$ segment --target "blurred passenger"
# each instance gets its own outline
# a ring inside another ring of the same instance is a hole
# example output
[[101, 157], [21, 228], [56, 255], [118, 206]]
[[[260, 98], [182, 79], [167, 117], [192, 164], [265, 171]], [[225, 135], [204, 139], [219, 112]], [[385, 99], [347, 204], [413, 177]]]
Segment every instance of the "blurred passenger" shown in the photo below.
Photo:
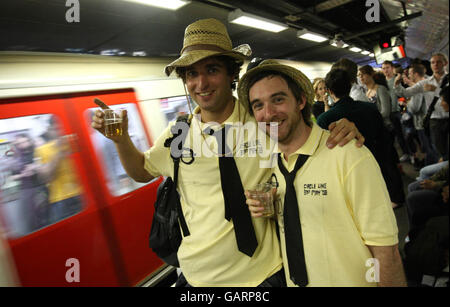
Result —
[[[305, 114], [309, 114], [313, 99], [313, 90], [309, 81], [305, 75], [293, 67], [279, 64], [273, 60], [267, 60], [245, 74], [240, 81], [238, 91], [240, 99], [250, 104], [257, 121], [266, 123], [266, 133], [271, 137], [277, 137], [279, 151], [278, 166], [274, 171], [280, 185], [279, 189], [281, 201], [277, 216], [280, 227], [280, 235], [283, 259], [288, 286], [376, 286], [377, 284], [366, 277], [366, 262], [369, 257], [379, 259], [380, 276], [378, 286], [405, 286], [405, 280], [398, 248], [397, 226], [384, 181], [376, 161], [368, 149], [364, 147], [359, 149], [351, 145], [329, 151], [326, 147], [327, 132], [311, 122]], [[254, 217], [261, 217], [261, 204], [258, 200], [248, 199], [247, 204]], [[277, 135], [271, 135], [268, 123], [280, 122]], [[344, 92], [348, 95], [351, 86], [348, 77]], [[329, 74], [326, 82], [328, 87]], [[339, 86], [336, 91], [342, 91]]]
[[[192, 164], [180, 163], [178, 188], [183, 213], [191, 235], [183, 239], [177, 254], [182, 273], [176, 284], [178, 286], [284, 286], [285, 282], [279, 245], [274, 222], [269, 219], [252, 220], [245, 204], [244, 190], [270, 178], [273, 169], [259, 167], [263, 157], [258, 156], [226, 157], [224, 150], [215, 148], [212, 158], [196, 151]], [[216, 133], [223, 136], [223, 124], [234, 124], [257, 123], [248, 111], [248, 106], [232, 96], [244, 59], [251, 54], [250, 46], [244, 44], [233, 50], [226, 27], [217, 19], [203, 19], [192, 23], [186, 28], [181, 56], [167, 66], [165, 71], [168, 76], [175, 70], [185, 85], [191, 97], [199, 105], [194, 111], [187, 139], [197, 139], [204, 145], [207, 139], [216, 145]], [[164, 146], [165, 140], [172, 136], [171, 129], [175, 123], [170, 124], [149, 150], [144, 153], [137, 149], [129, 136], [127, 112], [125, 110], [122, 114], [123, 124], [123, 135], [109, 137], [114, 141], [122, 163], [129, 176], [139, 182], [147, 182], [160, 175], [173, 176], [174, 163], [170, 154], [170, 148]], [[104, 113], [98, 110], [93, 118], [92, 127], [104, 134]], [[341, 129], [345, 126], [355, 127], [342, 121], [337, 129]], [[343, 139], [330, 140], [333, 146]], [[355, 134], [354, 129], [346, 129], [352, 131], [351, 140]]]
[[26, 133], [20, 133], [15, 136], [13, 143], [14, 160], [11, 166], [12, 176], [12, 180], [18, 180], [20, 183], [20, 198], [17, 204], [16, 203], [18, 220], [9, 222], [17, 224], [8, 226], [13, 227], [13, 236], [23, 236], [41, 227], [40, 218], [39, 213], [48, 206], [48, 192], [43, 173], [42, 161], [35, 157], [35, 147], [33, 139]]
[[313, 86], [315, 94], [315, 101], [312, 107], [312, 112], [315, 118], [317, 119], [325, 110], [329, 108], [328, 103], [328, 98], [326, 90], [325, 83], [323, 78], [316, 78], [313, 83]]
[[[408, 147], [406, 142], [406, 138], [403, 133], [403, 129], [401, 121], [402, 116], [399, 104], [398, 103], [398, 97], [394, 90], [395, 74], [395, 69], [394, 64], [390, 61], [384, 61], [382, 65], [382, 71], [386, 79], [387, 85], [391, 99], [391, 108], [390, 119], [392, 123], [394, 130], [395, 139], [396, 139], [403, 153], [404, 154], [400, 157], [400, 161], [403, 162], [409, 159], [412, 153]], [[400, 75], [402, 72], [399, 71]]]
[[[400, 75], [397, 76], [395, 82], [395, 90], [398, 95], [408, 98], [420, 93], [424, 95], [428, 113], [434, 97], [439, 95], [442, 81], [446, 79], [448, 83], [448, 77], [444, 79], [445, 69], [448, 63], [447, 57], [441, 53], [436, 53], [431, 58], [431, 68], [433, 72], [433, 75], [418, 82], [414, 85], [406, 89], [400, 85], [401, 77]], [[429, 126], [430, 132], [430, 138], [438, 153], [440, 161], [448, 160], [448, 138], [449, 126], [448, 119], [449, 117], [448, 112], [445, 112], [440, 103], [440, 98], [434, 106], [434, 109], [431, 114]]]
[[364, 88], [358, 84], [358, 77], [357, 79], [358, 68], [356, 63], [346, 58], [342, 58], [332, 65], [331, 69], [340, 68], [346, 71], [350, 78], [352, 84], [349, 96], [355, 101], [360, 101], [369, 102], [368, 97], [366, 96]]
[[69, 157], [72, 151], [70, 142], [68, 137], [60, 137], [61, 129], [59, 124], [54, 117], [50, 117], [47, 133], [48, 142], [36, 149], [36, 157], [39, 157], [44, 167], [44, 175], [48, 185], [49, 193], [50, 219], [49, 223], [54, 223], [81, 211], [81, 189], [76, 176], [75, 170]]

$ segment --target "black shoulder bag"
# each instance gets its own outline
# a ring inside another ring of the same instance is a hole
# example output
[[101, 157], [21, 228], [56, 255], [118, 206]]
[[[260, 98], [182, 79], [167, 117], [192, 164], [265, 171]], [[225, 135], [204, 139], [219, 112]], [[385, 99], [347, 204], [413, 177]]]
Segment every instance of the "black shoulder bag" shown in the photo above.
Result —
[[[163, 261], [172, 266], [179, 267], [177, 252], [182, 240], [182, 236], [180, 230], [180, 225], [183, 232], [183, 237], [190, 235], [182, 210], [180, 201], [180, 197], [177, 191], [178, 174], [179, 164], [182, 157], [183, 145], [188, 132], [181, 128], [189, 127], [190, 123], [187, 115], [178, 117], [175, 126], [175, 132], [172, 128], [173, 136], [165, 140], [164, 146], [171, 148], [171, 156], [174, 162], [174, 171], [173, 182], [171, 177], [167, 177], [159, 186], [157, 192], [157, 198], [154, 204], [155, 208], [149, 239], [149, 246]], [[171, 147], [173, 141], [180, 137], [178, 145], [178, 154], [173, 151]], [[192, 160], [186, 164], [193, 163], [193, 152], [190, 150]], [[188, 125], [183, 124], [179, 125], [179, 123], [185, 123]]]

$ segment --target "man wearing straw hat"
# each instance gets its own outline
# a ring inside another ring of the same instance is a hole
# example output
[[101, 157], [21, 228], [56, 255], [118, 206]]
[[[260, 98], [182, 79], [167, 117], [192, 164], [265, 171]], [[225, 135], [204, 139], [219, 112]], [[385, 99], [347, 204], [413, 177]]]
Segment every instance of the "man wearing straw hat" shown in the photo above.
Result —
[[[277, 211], [284, 268], [288, 286], [395, 286], [406, 285], [398, 248], [397, 227], [386, 186], [376, 161], [370, 152], [366, 147], [358, 148], [354, 146], [337, 147], [332, 150], [326, 149], [326, 139], [329, 133], [310, 121], [310, 115], [314, 94], [310, 81], [303, 73], [292, 67], [280, 64], [273, 60], [266, 60], [247, 72], [241, 79], [238, 89], [240, 103], [248, 104], [257, 121], [266, 123], [266, 127], [278, 125], [278, 145], [281, 152], [278, 156], [278, 168], [274, 171], [280, 185], [278, 190], [282, 200]], [[253, 217], [260, 217], [262, 209], [258, 200], [247, 199], [247, 203]]]
[[[230, 146], [220, 137], [225, 135], [221, 129], [226, 127], [225, 123], [229, 124], [255, 122], [245, 105], [237, 102], [231, 93], [244, 60], [251, 52], [249, 45], [243, 45], [233, 49], [225, 25], [214, 19], [205, 19], [194, 22], [186, 28], [183, 46], [180, 57], [165, 68], [167, 76], [175, 70], [182, 80], [192, 98], [199, 105], [194, 111], [185, 145], [189, 148], [190, 140], [200, 140], [202, 152], [194, 152], [194, 160], [191, 164], [180, 163], [178, 191], [180, 195], [182, 209], [190, 234], [183, 239], [178, 251], [178, 260], [188, 286], [212, 286], [281, 286], [285, 285], [281, 256], [274, 223], [269, 219], [252, 219], [245, 203], [244, 189], [269, 179], [272, 169], [260, 167], [261, 158], [247, 155], [239, 157], [234, 155], [239, 146], [248, 151], [251, 143], [258, 148], [258, 143], [245, 142], [245, 146], [234, 145]], [[126, 132], [127, 121], [126, 112], [122, 112], [124, 135], [111, 138], [115, 143], [125, 170], [135, 181], [146, 182], [160, 175], [173, 176], [174, 163], [170, 155], [170, 149], [164, 146], [165, 140], [171, 136], [172, 122], [162, 134], [151, 149], [144, 153], [136, 149]], [[341, 122], [335, 129], [336, 139], [330, 139], [331, 147], [340, 142], [346, 143], [359, 132]], [[103, 133], [103, 113], [99, 110], [93, 118], [92, 126]], [[214, 152], [214, 157], [203, 154], [204, 149]]]

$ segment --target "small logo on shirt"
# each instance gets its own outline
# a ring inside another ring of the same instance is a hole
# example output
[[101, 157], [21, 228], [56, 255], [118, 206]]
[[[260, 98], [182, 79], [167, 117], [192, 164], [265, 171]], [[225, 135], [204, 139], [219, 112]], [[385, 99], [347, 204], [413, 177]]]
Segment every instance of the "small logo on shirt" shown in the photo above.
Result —
[[304, 184], [304, 195], [319, 196], [326, 196], [328, 195], [327, 188], [327, 183], [315, 183], [311, 184]]
[[263, 152], [262, 146], [259, 140], [254, 140], [246, 142], [245, 142], [239, 146], [238, 156], [243, 156], [246, 154], [248, 154], [250, 156], [256, 156], [256, 154], [262, 154]]

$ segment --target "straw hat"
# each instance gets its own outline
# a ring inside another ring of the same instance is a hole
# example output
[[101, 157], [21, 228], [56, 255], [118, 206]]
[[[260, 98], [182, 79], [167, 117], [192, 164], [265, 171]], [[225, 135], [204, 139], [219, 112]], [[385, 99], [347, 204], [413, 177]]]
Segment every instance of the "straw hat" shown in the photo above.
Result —
[[191, 24], [186, 28], [183, 43], [183, 47], [180, 53], [180, 57], [165, 67], [165, 72], [168, 77], [176, 67], [187, 67], [205, 58], [212, 56], [224, 55], [232, 57], [241, 62], [243, 62], [245, 58], [251, 55], [251, 49], [249, 45], [245, 44], [232, 49], [232, 44], [226, 28], [221, 22], [215, 19], [202, 19]]
[[274, 71], [279, 72], [289, 77], [301, 88], [305, 95], [307, 103], [311, 105], [314, 103], [314, 91], [311, 83], [309, 79], [299, 70], [290, 66], [281, 64], [274, 60], [264, 60], [257, 66], [247, 71], [242, 77], [239, 82], [237, 92], [238, 90], [239, 101], [245, 105], [249, 105], [249, 83], [253, 76], [265, 71]]

